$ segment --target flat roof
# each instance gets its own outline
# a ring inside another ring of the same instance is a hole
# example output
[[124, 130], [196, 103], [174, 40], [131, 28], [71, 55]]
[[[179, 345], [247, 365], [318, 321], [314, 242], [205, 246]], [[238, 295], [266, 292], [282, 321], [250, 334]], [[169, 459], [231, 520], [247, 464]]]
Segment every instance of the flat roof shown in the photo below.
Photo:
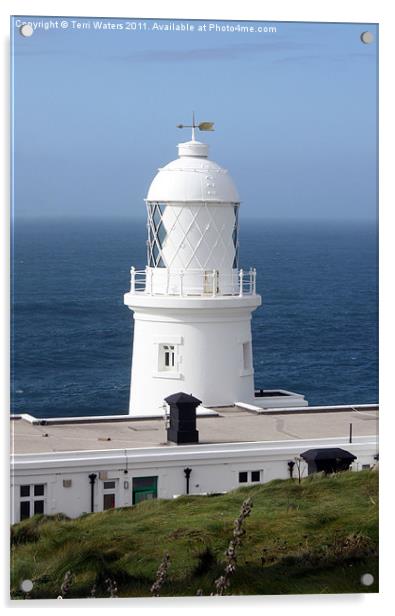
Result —
[[[209, 444], [251, 442], [261, 442], [348, 437], [351, 423], [353, 437], [378, 436], [378, 405], [352, 407], [315, 407], [311, 410], [307, 407], [291, 411], [287, 409], [275, 409], [268, 413], [256, 413], [237, 407], [216, 408], [216, 415], [198, 417], [199, 444]], [[108, 450], [117, 449], [132, 449], [175, 446], [168, 443], [164, 418], [145, 419], [136, 419], [127, 416], [121, 421], [91, 421], [88, 416], [85, 421], [67, 422], [45, 425], [30, 422], [20, 416], [11, 420], [11, 452], [15, 454], [56, 453], [72, 451]]]

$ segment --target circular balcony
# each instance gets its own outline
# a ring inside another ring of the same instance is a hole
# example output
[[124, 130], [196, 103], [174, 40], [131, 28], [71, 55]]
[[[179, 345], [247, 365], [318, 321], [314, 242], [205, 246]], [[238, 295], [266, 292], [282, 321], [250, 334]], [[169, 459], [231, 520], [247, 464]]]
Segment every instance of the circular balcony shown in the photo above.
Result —
[[256, 295], [256, 271], [254, 267], [247, 270], [232, 270], [228, 273], [217, 270], [207, 270], [197, 269], [175, 270], [167, 268], [154, 268], [148, 267], [144, 270], [137, 270], [132, 266], [131, 271], [131, 281], [130, 294], [136, 294], [184, 297], [204, 297]]

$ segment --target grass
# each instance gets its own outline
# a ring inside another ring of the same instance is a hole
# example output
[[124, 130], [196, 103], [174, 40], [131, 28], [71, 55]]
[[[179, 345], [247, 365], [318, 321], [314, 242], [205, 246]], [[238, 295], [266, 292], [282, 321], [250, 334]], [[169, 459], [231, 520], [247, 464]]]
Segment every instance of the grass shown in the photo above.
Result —
[[[378, 472], [362, 471], [357, 473], [347, 472], [325, 477], [314, 475], [305, 479], [299, 484], [294, 480], [276, 481], [253, 487], [245, 487], [220, 496], [191, 496], [170, 500], [145, 501], [134, 507], [117, 509], [69, 520], [61, 516], [36, 516], [12, 526], [11, 592], [13, 598], [24, 598], [20, 586], [22, 580], [31, 579], [34, 583], [30, 598], [54, 598], [58, 596], [66, 571], [72, 571], [73, 578], [68, 597], [89, 597], [92, 586], [96, 584], [96, 596], [108, 596], [105, 579], [110, 578], [116, 581], [119, 597], [149, 596], [156, 572], [165, 552], [170, 554], [169, 578], [160, 591], [162, 596], [194, 596], [199, 587], [206, 596], [214, 591], [213, 581], [223, 573], [224, 553], [231, 537], [234, 519], [238, 516], [241, 504], [249, 496], [253, 502], [253, 510], [245, 525], [246, 532], [239, 554], [237, 570], [232, 579], [230, 593], [237, 594], [353, 593], [378, 591], [378, 568], [377, 557], [378, 535]], [[376, 582], [367, 588], [360, 583], [363, 573], [372, 573]]]

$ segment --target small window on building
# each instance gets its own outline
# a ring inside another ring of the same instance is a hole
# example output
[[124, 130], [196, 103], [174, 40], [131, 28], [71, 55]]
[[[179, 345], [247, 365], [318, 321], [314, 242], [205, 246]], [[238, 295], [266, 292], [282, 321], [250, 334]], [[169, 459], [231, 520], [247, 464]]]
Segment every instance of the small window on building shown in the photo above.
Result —
[[248, 472], [239, 472], [239, 483], [244, 483], [248, 482]]
[[251, 343], [249, 342], [244, 342], [243, 345], [243, 369], [246, 370], [250, 370], [251, 368]]
[[103, 485], [103, 489], [107, 490], [108, 489], [115, 489], [115, 481], [104, 481]]
[[174, 346], [170, 345], [164, 345], [164, 364], [166, 368], [174, 368], [175, 362], [175, 351]]
[[34, 485], [34, 496], [43, 496], [44, 494], [44, 484], [38, 484]]
[[115, 507], [115, 494], [113, 493], [107, 493], [103, 495], [103, 510], [106, 510], [111, 509]]
[[362, 470], [370, 470], [371, 467], [370, 464], [362, 464]]
[[22, 520], [30, 517], [30, 501], [21, 501], [20, 504], [20, 520]]
[[175, 371], [176, 367], [176, 350], [175, 345], [165, 344], [160, 344], [159, 347], [159, 362], [158, 360], [159, 365], [158, 367], [160, 371]]
[[251, 482], [259, 482], [260, 480], [260, 471], [251, 471]]
[[44, 512], [44, 501], [42, 500], [35, 500], [34, 503], [34, 514], [43, 514]]
[[20, 496], [23, 497], [29, 497], [30, 495], [30, 485], [21, 485], [20, 488]]
[[33, 484], [31, 485], [26, 485], [20, 486], [20, 520], [30, 517], [37, 514], [45, 514], [45, 500], [46, 484]]

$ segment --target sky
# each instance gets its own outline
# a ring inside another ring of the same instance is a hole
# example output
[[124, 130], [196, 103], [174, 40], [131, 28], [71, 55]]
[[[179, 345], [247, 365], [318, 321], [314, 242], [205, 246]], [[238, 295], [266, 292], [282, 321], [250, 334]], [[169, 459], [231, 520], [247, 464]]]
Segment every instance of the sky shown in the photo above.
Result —
[[[178, 123], [190, 123], [193, 109], [198, 121], [215, 121], [215, 131], [197, 135], [210, 146], [210, 157], [230, 171], [241, 196], [243, 218], [290, 220], [375, 220], [377, 212], [377, 66], [378, 27], [373, 24], [340, 24], [224, 21], [95, 19], [34, 17], [12, 18], [13, 219], [70, 218], [145, 218], [144, 198], [157, 169], [177, 157], [177, 143], [190, 139], [190, 131], [175, 128]], [[35, 22], [33, 36], [23, 38], [18, 28], [23, 21]], [[160, 30], [160, 26], [171, 25], [195, 26], [193, 31]], [[373, 32], [374, 43], [364, 45], [359, 36], [365, 31]], [[254, 32], [237, 32], [237, 25], [256, 28]], [[275, 28], [275, 32], [258, 32], [258, 26]], [[106, 23], [108, 28], [95, 28], [96, 22]]]

